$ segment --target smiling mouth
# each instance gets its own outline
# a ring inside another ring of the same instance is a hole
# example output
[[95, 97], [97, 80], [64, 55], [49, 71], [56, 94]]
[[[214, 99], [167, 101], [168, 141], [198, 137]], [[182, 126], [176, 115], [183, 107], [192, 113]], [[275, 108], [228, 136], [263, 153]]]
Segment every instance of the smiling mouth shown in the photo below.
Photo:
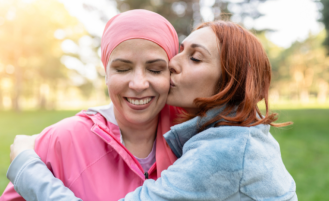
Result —
[[130, 103], [136, 105], [143, 105], [147, 104], [151, 101], [153, 97], [148, 97], [139, 99], [135, 98], [131, 98], [125, 97], [126, 100]]

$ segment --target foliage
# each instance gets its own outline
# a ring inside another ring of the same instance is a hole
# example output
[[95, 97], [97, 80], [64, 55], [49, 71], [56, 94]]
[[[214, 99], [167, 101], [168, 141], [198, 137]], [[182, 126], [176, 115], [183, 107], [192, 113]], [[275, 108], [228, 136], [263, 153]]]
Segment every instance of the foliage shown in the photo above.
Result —
[[184, 0], [180, 1], [164, 0], [126, 0], [122, 1], [120, 0], [116, 0], [117, 4], [117, 8], [122, 12], [132, 9], [143, 9], [150, 10], [154, 12], [158, 13], [163, 16], [169, 21], [170, 21], [175, 28], [179, 36], [183, 37], [188, 35], [192, 31], [193, 27], [193, 20], [197, 15], [201, 19], [199, 11], [199, 5], [198, 0]]
[[171, 22], [175, 28], [181, 41], [187, 36], [188, 36], [193, 29], [203, 21], [209, 21], [222, 18], [226, 19], [231, 17], [232, 14], [235, 18], [239, 18], [238, 22], [242, 24], [244, 23], [243, 20], [248, 17], [254, 19], [255, 19], [263, 15], [258, 11], [258, 5], [267, 0], [243, 0], [238, 2], [234, 2], [218, 0], [182, 0], [178, 1], [170, 0], [116, 0], [117, 4], [117, 8], [122, 12], [132, 9], [145, 9], [153, 11], [163, 16]]
[[323, 23], [325, 27], [326, 32], [326, 36], [324, 41], [323, 44], [326, 48], [327, 50], [327, 54], [329, 54], [329, 1], [327, 0], [320, 0], [321, 4], [322, 2], [322, 7], [321, 12], [322, 16], [321, 20]]

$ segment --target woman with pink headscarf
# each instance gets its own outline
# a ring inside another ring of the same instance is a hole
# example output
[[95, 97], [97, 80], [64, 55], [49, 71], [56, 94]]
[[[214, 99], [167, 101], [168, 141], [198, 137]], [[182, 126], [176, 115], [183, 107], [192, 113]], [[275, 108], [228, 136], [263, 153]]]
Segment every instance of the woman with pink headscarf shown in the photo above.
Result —
[[[85, 200], [117, 200], [142, 185], [147, 178], [156, 179], [160, 177], [161, 172], [173, 164], [176, 159], [162, 135], [170, 129], [173, 109], [166, 105], [167, 96], [170, 86], [170, 73], [168, 67], [169, 60], [178, 52], [178, 41], [177, 34], [171, 24], [163, 17], [155, 13], [144, 10], [133, 10], [115, 16], [106, 25], [101, 42], [102, 60], [106, 73], [106, 82], [111, 100], [110, 105], [91, 108], [72, 117], [63, 120], [43, 130], [41, 134], [36, 141], [35, 150], [42, 160], [57, 178], [61, 179], [65, 186], [71, 189], [75, 195]], [[15, 200], [24, 200], [15, 190], [10, 182], [0, 199], [0, 201]]]

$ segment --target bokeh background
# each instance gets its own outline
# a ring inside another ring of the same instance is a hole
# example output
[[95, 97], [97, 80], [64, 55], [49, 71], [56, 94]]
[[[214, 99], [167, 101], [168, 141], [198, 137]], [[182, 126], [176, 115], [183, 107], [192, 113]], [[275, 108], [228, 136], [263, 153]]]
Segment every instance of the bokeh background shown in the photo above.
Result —
[[8, 183], [6, 172], [9, 165], [9, 147], [16, 134], [37, 134], [44, 128], [66, 117], [74, 115], [80, 110], [93, 106], [108, 104], [110, 102], [105, 85], [103, 68], [100, 59], [100, 40], [106, 22], [117, 13], [139, 8], [155, 11], [166, 18], [174, 25], [181, 41], [201, 22], [217, 19], [229, 19], [242, 25], [253, 32], [262, 42], [271, 61], [273, 73], [273, 79], [270, 92], [270, 102], [271, 110], [280, 114], [279, 121], [293, 121], [294, 125], [283, 128], [272, 128], [271, 132], [281, 145], [282, 159], [297, 183], [297, 193], [300, 201], [329, 200], [329, 60], [328, 53], [329, 41], [328, 37], [329, 23], [329, 1], [325, 0], [96, 0], [0, 0], [0, 194]]

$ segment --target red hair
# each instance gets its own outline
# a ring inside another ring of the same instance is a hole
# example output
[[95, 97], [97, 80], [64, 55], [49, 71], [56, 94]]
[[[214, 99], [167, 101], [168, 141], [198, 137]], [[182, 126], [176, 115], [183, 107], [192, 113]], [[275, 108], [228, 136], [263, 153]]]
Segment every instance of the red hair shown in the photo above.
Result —
[[[208, 126], [216, 122], [215, 126], [229, 125], [234, 126], [255, 126], [261, 124], [268, 124], [272, 126], [279, 127], [286, 126], [292, 124], [291, 122], [276, 124], [277, 117], [276, 113], [269, 114], [268, 99], [268, 94], [271, 78], [271, 66], [268, 58], [259, 40], [250, 32], [234, 22], [221, 21], [208, 22], [201, 24], [196, 30], [206, 27], [210, 27], [213, 30], [217, 37], [220, 61], [219, 65], [222, 73], [217, 85], [217, 88], [214, 96], [207, 98], [196, 98], [194, 101], [198, 108], [198, 112], [194, 114], [182, 113], [182, 120], [187, 120], [197, 116], [205, 116], [206, 112], [211, 109], [216, 107], [225, 105], [225, 109], [218, 115], [201, 126], [200, 131], [204, 130]], [[266, 109], [266, 113], [263, 117], [257, 104], [260, 100], [264, 100]], [[229, 116], [234, 110], [235, 116]]]

